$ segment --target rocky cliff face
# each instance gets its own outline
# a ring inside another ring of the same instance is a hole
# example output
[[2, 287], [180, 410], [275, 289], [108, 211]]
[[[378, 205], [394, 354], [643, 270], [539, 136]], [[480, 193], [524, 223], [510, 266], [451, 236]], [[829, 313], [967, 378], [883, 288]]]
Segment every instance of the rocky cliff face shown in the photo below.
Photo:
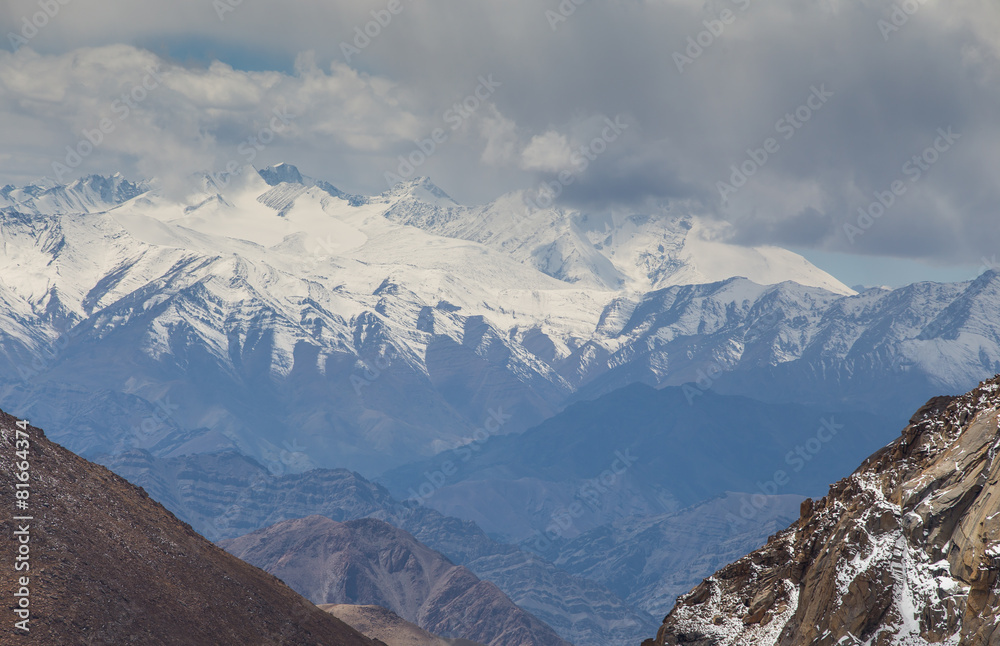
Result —
[[368, 519], [339, 523], [322, 516], [287, 521], [236, 539], [224, 541], [220, 544], [235, 555], [274, 574], [315, 603], [378, 605], [389, 609], [426, 630], [446, 637], [469, 639], [492, 646], [570, 646], [549, 627], [517, 606], [493, 584], [482, 581], [466, 568], [454, 565], [442, 555], [421, 544], [407, 533], [381, 521]]
[[934, 398], [914, 415], [899, 439], [870, 457], [855, 473], [832, 486], [826, 498], [803, 503], [798, 523], [771, 538], [766, 546], [717, 572], [681, 599], [662, 625], [654, 645], [721, 646], [834, 646], [855, 645], [876, 646], [938, 644], [988, 646], [1000, 644], [1000, 435], [1000, 378], [994, 378], [959, 398]]
[[[5, 516], [6, 536], [0, 558], [0, 585], [5, 613], [0, 643], [63, 646], [70, 644], [147, 644], [189, 646], [265, 644], [344, 646], [376, 646], [374, 642], [314, 606], [272, 576], [233, 557], [194, 532], [139, 489], [100, 466], [88, 462], [53, 443], [37, 428], [18, 429], [15, 419], [0, 412], [0, 489], [5, 495], [5, 509], [12, 510], [16, 491], [30, 491], [24, 508]], [[14, 514], [30, 519], [15, 521], [16, 529], [8, 524]], [[13, 624], [27, 618], [27, 632]], [[24, 611], [22, 617], [15, 617], [14, 608]]]

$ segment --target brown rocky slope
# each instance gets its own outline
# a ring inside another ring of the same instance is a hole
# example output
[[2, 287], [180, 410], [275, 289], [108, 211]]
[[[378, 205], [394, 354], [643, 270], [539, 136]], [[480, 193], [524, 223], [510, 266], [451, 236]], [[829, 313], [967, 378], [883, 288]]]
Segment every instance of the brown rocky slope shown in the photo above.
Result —
[[[128, 644], [194, 646], [256, 645], [321, 646], [376, 646], [374, 642], [307, 601], [272, 576], [239, 560], [194, 532], [139, 489], [100, 466], [91, 463], [47, 440], [40, 429], [27, 427], [27, 444], [18, 444], [17, 419], [0, 412], [0, 481], [4, 499], [6, 536], [0, 543], [0, 591], [4, 613], [0, 643], [45, 646]], [[14, 626], [23, 576], [28, 576], [29, 633]], [[24, 456], [28, 463], [27, 509], [15, 510], [15, 495]], [[27, 537], [27, 561], [15, 561], [22, 535]], [[31, 521], [11, 521], [13, 515], [32, 516]], [[15, 563], [26, 563], [27, 569], [15, 570]], [[18, 456], [16, 451], [27, 446], [27, 453]]]
[[315, 514], [305, 518], [285, 521], [238, 538], [219, 542], [229, 552], [279, 577], [295, 590], [316, 604], [343, 604], [376, 605], [386, 608], [427, 631], [448, 638], [463, 638], [491, 646], [570, 646], [547, 625], [517, 606], [494, 584], [479, 579], [465, 567], [455, 565], [442, 555], [424, 545], [406, 532], [380, 520], [362, 519], [341, 523]]
[[897, 440], [868, 458], [856, 472], [832, 486], [826, 498], [803, 503], [799, 523], [772, 537], [766, 546], [717, 572], [681, 599], [666, 618], [655, 640], [646, 640], [656, 645], [717, 646], [872, 646], [940, 644], [955, 646], [999, 646], [1000, 642], [1000, 438], [1000, 378], [994, 378], [964, 396], [935, 398], [917, 412]]

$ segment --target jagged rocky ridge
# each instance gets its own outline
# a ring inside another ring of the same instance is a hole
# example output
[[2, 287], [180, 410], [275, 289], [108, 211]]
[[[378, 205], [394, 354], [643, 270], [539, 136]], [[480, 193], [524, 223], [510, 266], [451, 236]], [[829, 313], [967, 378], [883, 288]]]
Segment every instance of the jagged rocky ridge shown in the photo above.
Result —
[[898, 439], [869, 458], [855, 473], [833, 485], [825, 498], [803, 502], [799, 522], [769, 539], [767, 545], [717, 572], [677, 602], [653, 642], [657, 646], [829, 646], [849, 644], [871, 646], [946, 644], [957, 646], [1000, 645], [1000, 485], [1000, 378], [993, 378], [962, 397], [936, 397], [916, 413]]
[[339, 523], [322, 516], [309, 517], [286, 521], [219, 544], [231, 553], [276, 576], [316, 604], [353, 604], [382, 606], [430, 632], [451, 638], [462, 638], [493, 646], [571, 646], [546, 625], [517, 606], [493, 584], [480, 580], [465, 567], [455, 565], [405, 532], [379, 520], [365, 519]]

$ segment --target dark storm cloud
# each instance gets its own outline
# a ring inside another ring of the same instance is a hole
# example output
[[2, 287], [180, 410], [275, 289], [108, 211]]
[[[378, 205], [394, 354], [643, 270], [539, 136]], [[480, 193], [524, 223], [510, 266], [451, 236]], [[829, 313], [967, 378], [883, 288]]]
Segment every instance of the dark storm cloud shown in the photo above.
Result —
[[[112, 0], [100, 6], [69, 3], [29, 44], [52, 61], [54, 83], [77, 83], [57, 54], [119, 42], [141, 44], [184, 63], [202, 52], [218, 53], [238, 69], [262, 69], [261, 52], [271, 59], [280, 81], [229, 74], [231, 99], [250, 87], [265, 96], [275, 84], [304, 101], [319, 95], [329, 102], [328, 115], [316, 108], [297, 121], [298, 134], [267, 153], [297, 161], [309, 171], [358, 190], [383, 190], [385, 172], [396, 167], [398, 158], [441, 126], [450, 136], [418, 170], [461, 199], [481, 202], [509, 189], [536, 187], [571, 171], [562, 199], [572, 206], [642, 208], [676, 202], [733, 224], [736, 241], [803, 245], [821, 249], [966, 261], [1000, 248], [1000, 228], [992, 224], [1000, 202], [998, 53], [1000, 9], [984, 0], [944, 3], [933, 0], [716, 0], [594, 0], [420, 1], [233, 3], [227, 11], [206, 0], [190, 0], [169, 4]], [[201, 93], [187, 103], [170, 94], [173, 112], [185, 114], [186, 132], [210, 133], [213, 145], [233, 145], [217, 121], [215, 97]], [[572, 153], [600, 135], [603, 119], [625, 119], [629, 128], [581, 170]], [[479, 77], [493, 75], [501, 84], [483, 105], [450, 130], [448, 111], [476, 90]], [[5, 7], [4, 27], [14, 26], [38, 4], [19, 0]], [[901, 181], [907, 189], [875, 218], [871, 206]], [[755, 172], [733, 193], [720, 189], [744, 163]], [[0, 159], [4, 173], [38, 153], [26, 144], [16, 163], [11, 152]], [[945, 128], [961, 137], [924, 158]], [[206, 78], [176, 70], [177, 92]], [[832, 95], [820, 105], [804, 110], [817, 88]], [[8, 69], [8, 86], [19, 92], [25, 82]], [[109, 155], [92, 163], [122, 164], [128, 157]], [[192, 142], [191, 161], [212, 157]], [[306, 49], [315, 65], [291, 64]], [[133, 146], [135, 159], [158, 148]], [[765, 163], [759, 151], [774, 139]], [[53, 139], [51, 126], [38, 140]], [[170, 141], [181, 153], [182, 137]]]

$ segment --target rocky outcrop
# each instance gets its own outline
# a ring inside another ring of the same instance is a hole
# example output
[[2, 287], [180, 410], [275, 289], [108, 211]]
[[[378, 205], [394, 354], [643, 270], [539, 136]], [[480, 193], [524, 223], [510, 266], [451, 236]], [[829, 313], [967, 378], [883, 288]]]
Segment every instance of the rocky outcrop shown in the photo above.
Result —
[[[375, 643], [299, 596], [276, 578], [237, 559], [203, 538], [136, 487], [98, 465], [92, 464], [48, 440], [39, 428], [18, 429], [16, 419], [0, 412], [0, 490], [6, 495], [5, 506], [15, 504], [15, 491], [31, 492], [17, 515], [30, 518], [16, 521], [18, 536], [9, 524], [0, 554], [0, 584], [6, 616], [0, 634], [0, 643], [45, 646], [85, 644], [208, 646], [258, 644], [371, 646]], [[13, 625], [26, 617], [28, 633]], [[25, 611], [25, 617], [15, 617], [14, 607]]]
[[958, 398], [936, 397], [915, 414], [899, 439], [870, 457], [855, 473], [832, 486], [827, 497], [803, 503], [798, 523], [769, 539], [767, 545], [717, 572], [679, 600], [654, 639], [655, 646], [809, 646], [946, 644], [976, 646], [1000, 644], [1000, 473], [998, 419], [1000, 408], [1000, 377]]
[[517, 606], [493, 584], [482, 581], [466, 568], [454, 565], [443, 556], [420, 543], [409, 534], [382, 521], [368, 519], [339, 523], [322, 516], [287, 521], [236, 539], [224, 541], [220, 544], [233, 554], [277, 576], [315, 603], [377, 605], [387, 608], [427, 631], [451, 638], [464, 638], [492, 646], [570, 646], [549, 627]]

